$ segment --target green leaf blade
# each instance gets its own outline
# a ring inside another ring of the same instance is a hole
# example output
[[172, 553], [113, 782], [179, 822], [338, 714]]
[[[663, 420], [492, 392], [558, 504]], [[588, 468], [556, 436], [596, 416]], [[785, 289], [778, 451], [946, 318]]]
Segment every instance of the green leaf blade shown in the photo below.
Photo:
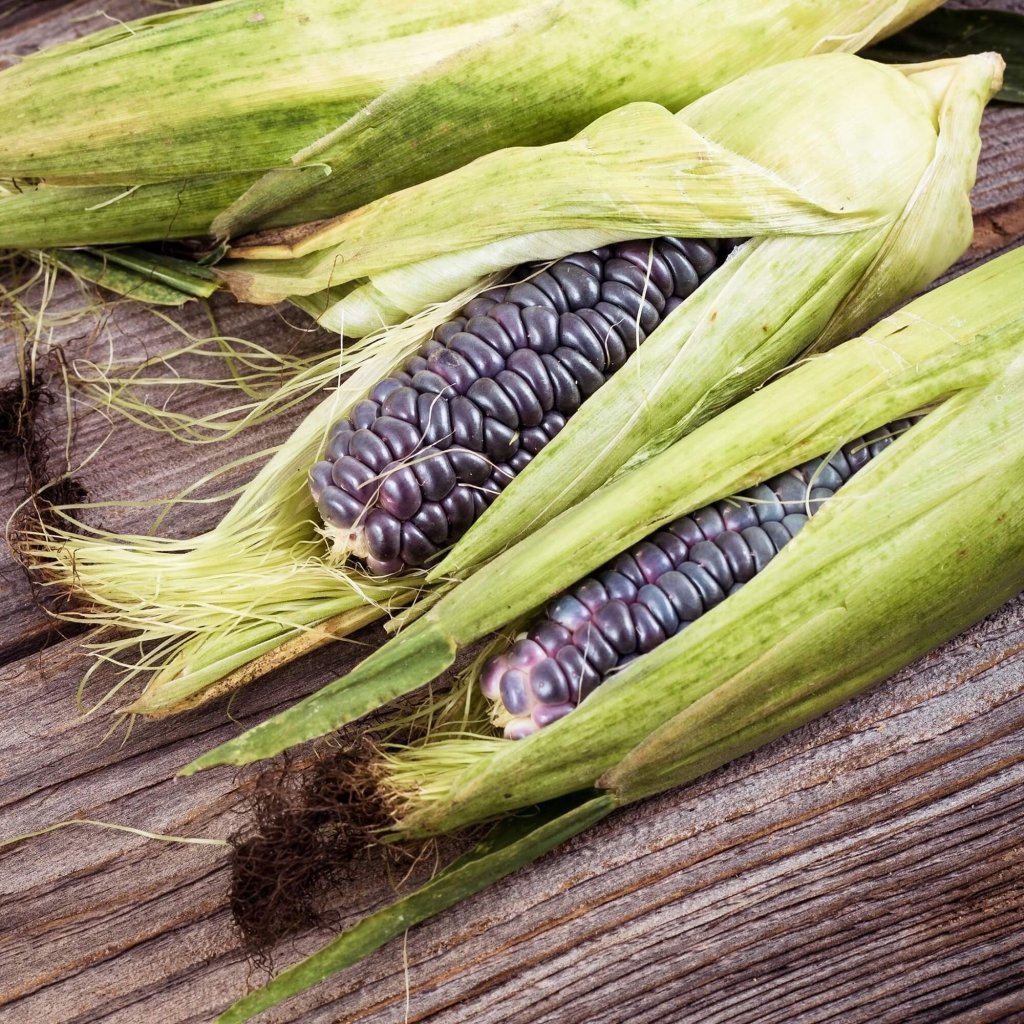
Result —
[[281, 713], [206, 753], [184, 768], [180, 774], [190, 775], [202, 769], [225, 764], [242, 765], [273, 756], [294, 745], [329, 733], [435, 678], [453, 663], [457, 649], [452, 637], [432, 622], [429, 613], [398, 637], [372, 654], [354, 670]]

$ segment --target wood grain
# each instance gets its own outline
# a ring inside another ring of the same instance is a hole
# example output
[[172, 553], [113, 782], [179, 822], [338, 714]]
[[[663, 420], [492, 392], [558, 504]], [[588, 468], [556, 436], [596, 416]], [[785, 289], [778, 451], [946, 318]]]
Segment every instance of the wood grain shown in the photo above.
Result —
[[[622, 811], [546, 858], [413, 932], [327, 984], [261, 1018], [268, 1022], [530, 1022], [534, 1024], [918, 1024], [1024, 1020], [1024, 601], [1019, 598], [950, 644], [845, 707], [691, 785]], [[254, 981], [229, 923], [223, 848], [166, 844], [82, 825], [0, 851], [0, 1019], [6, 1024], [179, 1024], [207, 1022]], [[178, 835], [225, 837], [239, 824], [235, 807], [249, 777], [223, 772], [176, 780], [173, 772], [200, 752], [238, 731], [223, 703], [108, 739], [106, 716], [76, 717], [72, 698], [84, 665], [76, 637], [63, 638], [33, 599], [25, 578], [5, 551], [0, 568], [0, 837], [71, 817], [90, 817]], [[81, 409], [70, 466], [94, 500], [167, 497], [226, 457], [260, 449], [288, 434], [301, 410], [215, 449], [191, 446]], [[1024, 109], [997, 107], [985, 114], [983, 158], [974, 192], [976, 238], [956, 273], [1024, 239]], [[96, 317], [54, 329], [41, 350], [62, 348], [69, 358], [134, 361], [182, 341], [144, 308], [124, 302]], [[229, 708], [234, 719], [252, 723], [327, 681], [361, 655], [361, 645], [346, 645], [318, 653], [245, 690]], [[58, 12], [0, 25], [0, 53], [18, 53], [95, 28], [96, 2], [73, 0]], [[279, 312], [213, 302], [220, 330], [281, 347], [322, 345], [325, 339], [295, 331]], [[0, 454], [0, 513], [6, 521], [23, 494], [25, 463]], [[182, 537], [212, 526], [224, 506], [180, 506], [164, 528]], [[353, 887], [333, 926], [378, 906], [389, 893], [379, 882]], [[156, 510], [139, 507], [105, 511], [99, 519], [112, 530], [146, 530]], [[15, 320], [0, 313], [0, 383], [16, 377]], [[281, 965], [324, 942], [329, 930], [306, 935], [280, 952]], [[103, 10], [120, 19], [156, 8], [139, 0], [110, 0]], [[41, 410], [62, 458], [63, 412], [58, 402]], [[73, 283], [62, 281], [50, 310], [70, 309], [82, 301]], [[201, 311], [192, 307], [177, 317], [192, 332], [206, 330]], [[181, 395], [197, 410], [216, 408], [218, 394]]]

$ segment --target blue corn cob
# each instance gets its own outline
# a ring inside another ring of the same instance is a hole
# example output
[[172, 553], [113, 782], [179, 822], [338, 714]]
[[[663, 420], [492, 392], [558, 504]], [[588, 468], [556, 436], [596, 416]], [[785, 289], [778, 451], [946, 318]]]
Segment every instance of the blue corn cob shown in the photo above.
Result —
[[310, 470], [310, 488], [323, 520], [351, 554], [364, 560], [369, 571], [382, 576], [425, 564], [464, 533], [509, 482], [555, 436], [587, 397], [600, 388], [645, 338], [725, 259], [733, 244], [721, 240], [700, 241], [665, 237], [628, 242], [566, 257], [541, 270], [520, 267], [513, 284], [492, 289], [470, 302], [459, 316], [438, 328], [429, 342], [398, 372], [381, 382], [332, 429], [324, 457]]
[[831, 459], [815, 458], [734, 498], [719, 501], [670, 523], [555, 599], [510, 649], [487, 660], [480, 682], [485, 697], [499, 702], [510, 717], [504, 729], [506, 738], [521, 739], [569, 713], [610, 675], [686, 627], [758, 574], [838, 489], [915, 421], [899, 420], [844, 445]]

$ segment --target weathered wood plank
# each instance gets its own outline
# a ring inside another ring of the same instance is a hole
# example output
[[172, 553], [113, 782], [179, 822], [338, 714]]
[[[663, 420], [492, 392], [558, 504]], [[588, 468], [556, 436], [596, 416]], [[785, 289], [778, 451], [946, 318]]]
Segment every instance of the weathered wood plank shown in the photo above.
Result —
[[[454, 1021], [795, 1020], [939, 1020], [955, 1004], [1013, 995], [1024, 1013], [1019, 940], [1024, 898], [1024, 841], [1018, 824], [1024, 798], [1024, 602], [1019, 600], [947, 649], [823, 720], [691, 786], [623, 812], [561, 851], [409, 936], [410, 1020]], [[3, 883], [6, 933], [0, 944], [0, 998], [10, 1020], [204, 1020], [246, 981], [224, 908], [222, 854], [217, 848], [177, 848], [84, 828], [47, 836], [5, 854]], [[35, 660], [2, 710], [20, 737], [5, 763], [24, 763], [5, 811], [4, 832], [77, 813], [174, 832], [223, 836], [232, 826], [230, 773], [190, 780], [170, 779], [177, 765], [234, 729], [217, 710], [137, 732], [126, 747], [96, 746], [102, 724], [70, 728], [55, 686], [62, 674], [56, 648]], [[270, 1020], [401, 1020], [406, 986], [401, 943], [395, 944]], [[277, 679], [246, 693], [242, 715], [288, 699]], [[351, 909], [367, 910], [383, 893], [360, 891]], [[302, 676], [293, 665], [283, 686], [299, 690]], [[298, 943], [305, 950], [322, 935]]]
[[123, 21], [166, 10], [167, 6], [147, 0], [112, 0], [102, 4], [92, 0], [8, 0], [0, 11], [0, 69], [44, 47], [76, 39], [109, 26], [116, 20]]

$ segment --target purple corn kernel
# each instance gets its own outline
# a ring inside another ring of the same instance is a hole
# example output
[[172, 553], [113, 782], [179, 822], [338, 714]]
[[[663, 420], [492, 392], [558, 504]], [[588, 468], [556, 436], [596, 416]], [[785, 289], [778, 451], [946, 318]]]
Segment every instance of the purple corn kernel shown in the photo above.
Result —
[[380, 408], [379, 403], [369, 400], [363, 400], [356, 403], [349, 417], [352, 425], [355, 429], [367, 428], [371, 426], [373, 422], [380, 413]]
[[374, 473], [378, 473], [393, 461], [392, 453], [387, 445], [370, 429], [363, 428], [356, 431], [351, 437], [349, 444], [348, 455], [352, 458], [368, 467]]
[[574, 705], [567, 702], [559, 705], [551, 706], [542, 705], [534, 708], [531, 717], [538, 728], [542, 728], [565, 716], [574, 709]]
[[403, 561], [409, 565], [424, 564], [435, 554], [438, 549], [412, 521], [404, 521], [401, 526], [401, 547], [400, 554]]
[[401, 546], [401, 521], [381, 509], [374, 509], [366, 516], [364, 527], [367, 544], [371, 557], [380, 563], [393, 561], [399, 557]]
[[705, 508], [699, 509], [692, 514], [691, 518], [707, 541], [712, 541], [726, 528], [726, 524], [717, 509], [713, 506], [706, 506]]
[[435, 449], [424, 448], [411, 463], [411, 467], [420, 485], [424, 499], [428, 501], [439, 501], [448, 495], [457, 483], [456, 475], [447, 456]]
[[649, 541], [642, 541], [632, 550], [632, 556], [642, 576], [644, 583], [653, 583], [664, 573], [672, 570], [674, 566], [668, 555], [660, 548]]
[[594, 274], [574, 263], [564, 260], [552, 266], [550, 273], [559, 285], [565, 297], [568, 310], [572, 311], [594, 305], [600, 298], [600, 283]]
[[527, 712], [530, 706], [529, 697], [527, 690], [528, 678], [522, 671], [510, 667], [503, 675], [500, 681], [499, 690], [501, 701], [510, 714], [517, 715]]
[[311, 493], [315, 502], [318, 502], [326, 487], [333, 485], [332, 468], [331, 461], [321, 461], [313, 465], [309, 472], [309, 484]]
[[573, 589], [573, 596], [583, 604], [590, 612], [594, 612], [608, 602], [609, 598], [601, 583], [593, 578], [588, 578]]
[[356, 459], [349, 456], [344, 456], [333, 464], [332, 471], [332, 477], [335, 485], [360, 501], [364, 504], [372, 500], [378, 486], [377, 474], [368, 466]]
[[423, 497], [417, 477], [411, 468], [404, 467], [387, 473], [380, 482], [379, 501], [381, 507], [399, 519], [405, 520], [414, 515], [422, 503]]
[[554, 276], [546, 271], [534, 277], [532, 282], [547, 298], [555, 310], [560, 314], [568, 311], [570, 307], [567, 296]]
[[326, 460], [330, 463], [334, 462], [348, 454], [349, 444], [354, 432], [351, 429], [336, 431], [328, 443], [325, 453]]

